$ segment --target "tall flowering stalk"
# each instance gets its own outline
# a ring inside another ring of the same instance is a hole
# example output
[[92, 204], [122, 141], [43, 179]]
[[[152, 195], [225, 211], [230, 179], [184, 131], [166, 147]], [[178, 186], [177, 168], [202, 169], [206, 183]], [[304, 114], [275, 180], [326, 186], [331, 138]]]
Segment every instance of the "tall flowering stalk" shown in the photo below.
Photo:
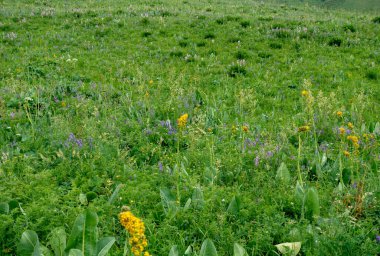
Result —
[[145, 234], [145, 226], [142, 220], [137, 217], [126, 207], [125, 208], [119, 215], [119, 220], [122, 226], [126, 229], [129, 234], [129, 240], [128, 240], [130, 247], [131, 245], [131, 250], [134, 256], [150, 256], [149, 252], [145, 251], [145, 249], [148, 245], [147, 240]]

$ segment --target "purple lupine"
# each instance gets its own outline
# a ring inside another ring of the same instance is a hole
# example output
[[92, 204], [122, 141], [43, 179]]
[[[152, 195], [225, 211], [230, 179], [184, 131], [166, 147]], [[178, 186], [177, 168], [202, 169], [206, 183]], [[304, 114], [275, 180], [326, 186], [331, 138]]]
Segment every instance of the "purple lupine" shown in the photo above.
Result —
[[346, 129], [346, 134], [349, 135], [353, 132], [349, 129]]
[[376, 242], [379, 243], [380, 243], [380, 235], [378, 233], [376, 236]]
[[81, 139], [76, 139], [76, 141], [75, 141], [78, 147], [81, 148], [83, 147], [83, 140]]
[[268, 157], [266, 158], [270, 158], [273, 157], [274, 153], [272, 151], [268, 151], [266, 155]]
[[158, 163], [158, 167], [160, 172], [163, 172], [163, 165], [161, 161], [159, 162]]
[[258, 167], [259, 166], [260, 158], [261, 157], [257, 156], [255, 158], [255, 166]]

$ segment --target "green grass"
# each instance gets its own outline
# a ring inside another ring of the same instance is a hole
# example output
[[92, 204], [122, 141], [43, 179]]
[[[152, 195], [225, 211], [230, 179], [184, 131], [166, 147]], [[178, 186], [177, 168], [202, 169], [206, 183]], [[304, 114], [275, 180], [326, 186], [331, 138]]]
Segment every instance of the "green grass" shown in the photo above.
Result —
[[[68, 235], [78, 214], [89, 208], [98, 213], [100, 237], [113, 236], [117, 239], [109, 254], [123, 255], [126, 234], [116, 218], [123, 205], [128, 205], [134, 214], [144, 220], [151, 255], [167, 255], [174, 244], [183, 252], [190, 244], [198, 253], [204, 240], [208, 238], [214, 242], [219, 255], [233, 255], [233, 243], [241, 244], [250, 255], [278, 255], [274, 244], [302, 241], [301, 255], [376, 255], [380, 249], [375, 237], [380, 233], [380, 156], [379, 152], [380, 124], [380, 30], [379, 17], [369, 12], [327, 9], [312, 5], [281, 5], [250, 0], [234, 1], [120, 1], [20, 1], [2, 0], [0, 18], [0, 200], [10, 206], [10, 211], [0, 211], [0, 255], [15, 255], [21, 235], [26, 229], [36, 231], [42, 244], [49, 246], [49, 234], [54, 228], [62, 226]], [[359, 149], [337, 131], [340, 126], [348, 130], [348, 121], [353, 124], [352, 134], [360, 137]], [[176, 120], [185, 113], [190, 116], [186, 127], [180, 130]], [[297, 181], [308, 196], [306, 201], [296, 193]], [[124, 184], [112, 203], [107, 203], [119, 184]], [[308, 132], [298, 133], [297, 128], [306, 124], [312, 129]], [[318, 192], [319, 204], [311, 196], [313, 188]], [[280, 168], [282, 162], [287, 166], [288, 172]], [[342, 117], [337, 117], [336, 111], [343, 111]], [[304, 89], [309, 96], [300, 96]]]

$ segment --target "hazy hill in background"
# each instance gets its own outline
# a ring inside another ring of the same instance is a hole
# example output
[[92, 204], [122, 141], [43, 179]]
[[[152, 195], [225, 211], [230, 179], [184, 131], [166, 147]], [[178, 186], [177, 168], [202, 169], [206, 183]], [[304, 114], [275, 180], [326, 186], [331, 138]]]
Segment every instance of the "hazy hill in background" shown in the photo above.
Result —
[[374, 11], [380, 11], [380, 0], [276, 0], [277, 2], [289, 4], [308, 3], [330, 8], [339, 8], [359, 10]]

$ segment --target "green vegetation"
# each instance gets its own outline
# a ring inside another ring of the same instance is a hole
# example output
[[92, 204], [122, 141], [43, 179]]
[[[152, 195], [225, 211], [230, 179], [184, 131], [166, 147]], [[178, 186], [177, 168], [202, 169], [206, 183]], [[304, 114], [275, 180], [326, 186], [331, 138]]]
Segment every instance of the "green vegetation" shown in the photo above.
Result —
[[[146, 237], [148, 244], [146, 249], [152, 255], [293, 255], [299, 250], [299, 255], [376, 255], [380, 250], [380, 50], [380, 16], [366, 12], [320, 8], [317, 4], [277, 4], [251, 0], [231, 1], [178, 1], [164, 0], [142, 1], [64, 1], [2, 0], [0, 12], [0, 255], [70, 255], [132, 255], [141, 241], [129, 244], [127, 231], [135, 237]], [[135, 215], [120, 215], [130, 210]], [[128, 225], [129, 217], [137, 225]]]

